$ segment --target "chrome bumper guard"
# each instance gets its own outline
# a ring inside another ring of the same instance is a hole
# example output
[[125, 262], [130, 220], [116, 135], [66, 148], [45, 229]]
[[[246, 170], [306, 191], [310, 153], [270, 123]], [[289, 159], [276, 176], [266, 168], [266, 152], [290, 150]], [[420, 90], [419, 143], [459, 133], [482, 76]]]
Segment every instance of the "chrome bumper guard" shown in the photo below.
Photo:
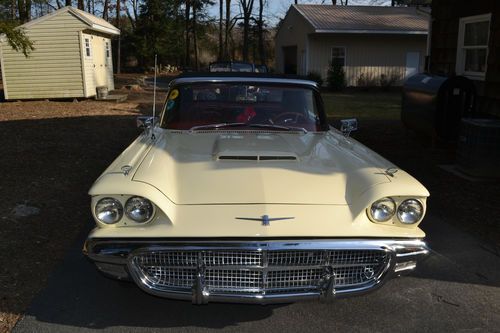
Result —
[[413, 270], [418, 260], [428, 254], [429, 250], [423, 239], [377, 239], [287, 240], [251, 241], [189, 241], [88, 239], [85, 244], [83, 251], [104, 274], [119, 279], [132, 280], [145, 292], [158, 296], [176, 299], [189, 300], [196, 304], [213, 302], [254, 303], [262, 304], [290, 302], [308, 299], [329, 299], [360, 294], [377, 289], [392, 276]]

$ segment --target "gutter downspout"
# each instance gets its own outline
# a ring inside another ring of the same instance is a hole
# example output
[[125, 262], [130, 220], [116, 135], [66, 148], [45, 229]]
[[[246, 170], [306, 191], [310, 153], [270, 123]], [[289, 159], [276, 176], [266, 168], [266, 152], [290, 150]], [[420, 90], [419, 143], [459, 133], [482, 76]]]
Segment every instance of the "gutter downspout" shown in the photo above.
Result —
[[428, 17], [428, 29], [426, 46], [425, 65], [425, 69], [424, 67], [425, 72], [429, 73], [430, 71], [430, 56], [431, 50], [432, 32], [433, 20], [432, 16], [432, 12], [427, 12], [423, 10], [418, 6], [416, 8], [417, 13], [423, 14], [424, 15]]
[[306, 34], [306, 44], [305, 61], [305, 75], [307, 76], [309, 73], [309, 59], [310, 49], [309, 36], [310, 35]]

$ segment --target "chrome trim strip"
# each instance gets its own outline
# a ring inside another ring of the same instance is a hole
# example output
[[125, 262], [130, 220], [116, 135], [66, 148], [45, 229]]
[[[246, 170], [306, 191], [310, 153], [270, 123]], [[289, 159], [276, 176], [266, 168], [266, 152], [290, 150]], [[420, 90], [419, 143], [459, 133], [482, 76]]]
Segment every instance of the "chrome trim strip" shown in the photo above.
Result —
[[316, 29], [315, 33], [325, 34], [323, 33], [340, 34], [386, 34], [409, 35], [427, 35], [429, 31], [423, 30], [360, 30], [353, 29], [349, 30], [345, 29], [346, 30], [338, 29]]
[[316, 82], [304, 79], [304, 80], [292, 78], [289, 79], [285, 78], [277, 78], [262, 76], [264, 77], [251, 76], [247, 77], [243, 75], [241, 76], [227, 76], [229, 77], [205, 76], [201, 75], [200, 77], [183, 77], [172, 80], [169, 86], [173, 86], [178, 84], [195, 83], [223, 83], [227, 82], [232, 83], [232, 82], [243, 83], [254, 83], [277, 84], [288, 84], [306, 86], [317, 88], [317, 84]]

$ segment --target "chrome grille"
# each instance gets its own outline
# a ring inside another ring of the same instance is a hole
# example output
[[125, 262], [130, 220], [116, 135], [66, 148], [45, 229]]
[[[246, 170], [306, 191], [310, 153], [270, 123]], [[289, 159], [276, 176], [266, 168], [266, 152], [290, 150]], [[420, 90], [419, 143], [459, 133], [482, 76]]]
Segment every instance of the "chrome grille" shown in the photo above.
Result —
[[198, 253], [193, 251], [164, 251], [160, 252], [149, 252], [135, 258], [139, 265], [144, 266], [192, 266], [196, 267], [198, 260]]
[[214, 270], [210, 269], [205, 272], [205, 278], [206, 286], [209, 290], [214, 291], [258, 292], [262, 289], [262, 272], [249, 270], [230, 270], [222, 269]]
[[286, 291], [298, 289], [313, 289], [317, 288], [324, 274], [324, 270], [319, 268], [317, 269], [305, 269], [295, 270], [273, 271], [269, 272], [267, 276], [267, 284], [268, 288], [276, 291], [281, 290]]
[[376, 263], [385, 258], [380, 255], [380, 251], [366, 250], [345, 250], [341, 251], [337, 250], [338, 251], [330, 251], [329, 259], [332, 264], [345, 265], [366, 263], [367, 264]]
[[207, 252], [203, 252], [203, 263], [207, 266], [222, 266], [227, 265], [250, 266], [260, 266], [262, 263], [262, 252], [235, 251], [209, 251]]
[[147, 283], [150, 288], [166, 291], [174, 289], [189, 292], [201, 284], [206, 292], [220, 294], [254, 294], [259, 293], [272, 294], [322, 291], [331, 279], [336, 289], [355, 286], [364, 286], [376, 281], [387, 268], [391, 255], [383, 250], [198, 250], [194, 251], [172, 250], [146, 250], [134, 254], [131, 260], [133, 267], [140, 275], [139, 283]]
[[164, 266], [147, 266], [145, 270], [147, 273], [146, 277], [154, 284], [163, 286], [168, 287], [190, 287], [194, 284], [195, 271], [194, 269], [174, 268], [167, 268]]
[[285, 266], [320, 265], [325, 261], [324, 255], [325, 251], [273, 251], [268, 254], [269, 265], [276, 266]]

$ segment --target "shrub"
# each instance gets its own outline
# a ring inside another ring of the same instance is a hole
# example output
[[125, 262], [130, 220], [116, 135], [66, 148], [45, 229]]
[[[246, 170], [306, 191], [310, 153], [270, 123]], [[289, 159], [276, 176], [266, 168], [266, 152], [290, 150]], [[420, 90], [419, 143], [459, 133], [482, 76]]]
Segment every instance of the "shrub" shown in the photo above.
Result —
[[329, 87], [333, 90], [342, 90], [346, 85], [345, 77], [345, 73], [342, 65], [341, 65], [337, 63], [331, 63], [327, 73], [327, 82]]
[[307, 78], [311, 80], [316, 82], [320, 87], [323, 86], [324, 81], [320, 73], [315, 71], [312, 71], [308, 73]]
[[357, 80], [357, 85], [358, 87], [367, 88], [374, 87], [378, 85], [378, 81], [372, 74], [368, 73], [369, 74], [361, 73]]
[[396, 73], [392, 73], [389, 75], [382, 74], [380, 78], [380, 86], [385, 89], [388, 89], [396, 84], [396, 82], [400, 80], [400, 75], [399, 75]]

